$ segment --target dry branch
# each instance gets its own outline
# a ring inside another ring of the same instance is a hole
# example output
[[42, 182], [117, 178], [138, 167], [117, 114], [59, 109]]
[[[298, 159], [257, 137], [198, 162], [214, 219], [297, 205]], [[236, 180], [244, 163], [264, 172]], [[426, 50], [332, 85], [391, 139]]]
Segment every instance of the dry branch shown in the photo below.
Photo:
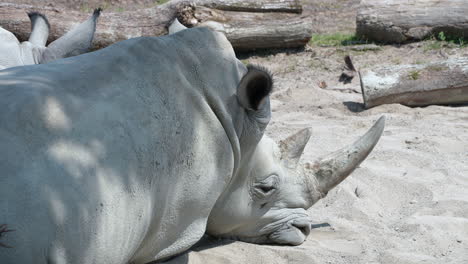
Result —
[[398, 103], [410, 106], [422, 106], [434, 104], [455, 104], [468, 103], [468, 58], [452, 59], [441, 62], [422, 65], [402, 65], [385, 67], [360, 73], [361, 85], [364, 102], [366, 108], [384, 104]]
[[357, 35], [370, 40], [391, 43], [400, 43], [415, 40], [420, 40], [444, 32], [445, 36], [468, 38], [468, 2], [465, 0], [452, 0], [448, 1], [436, 0], [363, 0], [359, 8], [356, 21], [357, 27]]

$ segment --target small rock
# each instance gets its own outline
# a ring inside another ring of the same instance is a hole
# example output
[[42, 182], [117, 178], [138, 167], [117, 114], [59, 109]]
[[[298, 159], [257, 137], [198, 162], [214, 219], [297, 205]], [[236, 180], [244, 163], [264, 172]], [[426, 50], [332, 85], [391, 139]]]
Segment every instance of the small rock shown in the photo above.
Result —
[[412, 200], [408, 203], [412, 204], [416, 204], [418, 202], [416, 200]]
[[462, 240], [460, 239], [455, 240], [459, 243], [462, 243]]
[[416, 241], [416, 238], [413, 238], [413, 241]]
[[327, 85], [325, 81], [320, 81], [318, 84], [319, 87], [323, 89], [327, 88]]

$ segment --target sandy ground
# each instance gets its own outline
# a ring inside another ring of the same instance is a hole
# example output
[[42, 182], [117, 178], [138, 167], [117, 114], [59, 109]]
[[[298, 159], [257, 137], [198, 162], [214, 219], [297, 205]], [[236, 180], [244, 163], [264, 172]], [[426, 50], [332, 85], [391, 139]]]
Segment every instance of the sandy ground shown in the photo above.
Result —
[[[396, 104], [379, 106], [364, 111], [358, 80], [345, 85], [338, 82], [344, 55], [350, 54], [359, 70], [386, 65], [433, 62], [449, 58], [468, 56], [468, 48], [449, 46], [438, 49], [430, 49], [430, 41], [399, 46], [384, 46], [378, 51], [354, 51], [349, 47], [321, 47], [309, 46], [303, 51], [285, 51], [274, 54], [265, 52], [243, 55], [242, 59], [247, 63], [261, 64], [271, 69], [275, 76], [275, 91], [272, 96], [273, 119], [266, 133], [278, 141], [301, 128], [312, 127], [313, 135], [304, 153], [303, 162], [312, 161], [323, 155], [350, 144], [361, 135], [383, 114], [387, 117], [385, 132], [373, 152], [350, 177], [309, 210], [316, 224], [311, 234], [304, 244], [295, 247], [256, 245], [236, 241], [207, 238], [187, 253], [173, 259], [167, 263], [217, 264], [222, 263], [440, 263], [468, 263], [468, 107], [434, 106], [411, 108]], [[358, 1], [335, 0], [331, 1], [304, 1], [306, 11], [314, 15], [314, 33], [352, 32], [355, 26], [354, 21]], [[87, 8], [99, 1], [92, 1], [88, 7], [81, 1], [62, 0], [56, 3], [70, 3], [78, 8]], [[319, 82], [326, 82], [327, 88], [319, 88]], [[148, 5], [150, 1], [140, 1], [142, 5]], [[120, 3], [133, 1], [115, 1]]]

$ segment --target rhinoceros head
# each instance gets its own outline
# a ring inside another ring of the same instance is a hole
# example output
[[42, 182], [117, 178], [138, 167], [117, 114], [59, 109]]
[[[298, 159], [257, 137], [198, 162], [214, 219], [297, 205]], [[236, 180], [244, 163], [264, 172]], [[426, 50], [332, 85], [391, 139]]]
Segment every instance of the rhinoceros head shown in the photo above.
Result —
[[300, 131], [277, 144], [267, 136], [263, 136], [248, 162], [243, 165], [234, 181], [217, 202], [208, 221], [207, 232], [212, 235], [256, 243], [268, 243], [298, 245], [304, 241], [310, 232], [312, 222], [306, 210], [323, 197], [334, 187], [346, 178], [369, 154], [381, 136], [384, 126], [384, 117], [381, 117], [367, 133], [350, 146], [320, 159], [312, 165], [298, 166], [298, 162], [311, 134], [309, 128]]

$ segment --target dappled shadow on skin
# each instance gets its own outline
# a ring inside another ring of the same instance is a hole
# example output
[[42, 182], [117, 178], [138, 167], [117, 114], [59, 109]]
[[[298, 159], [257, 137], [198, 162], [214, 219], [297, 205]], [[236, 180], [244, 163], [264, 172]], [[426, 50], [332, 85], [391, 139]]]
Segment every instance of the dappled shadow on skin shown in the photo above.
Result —
[[[61, 86], [56, 84], [63, 81], [59, 78], [54, 79], [47, 76], [64, 76], [59, 67], [49, 67], [45, 70], [35, 71], [44, 67], [34, 65], [8, 69], [0, 73], [3, 78], [0, 91], [3, 96], [2, 103], [7, 103], [11, 110], [0, 117], [0, 144], [5, 147], [3, 155], [7, 165], [6, 169], [13, 168], [0, 182], [13, 187], [0, 189], [3, 197], [8, 197], [11, 204], [17, 205], [15, 210], [11, 210], [0, 216], [0, 222], [6, 221], [16, 231], [14, 236], [9, 236], [8, 240], [13, 248], [27, 252], [33, 242], [50, 247], [40, 249], [49, 253], [46, 257], [48, 261], [71, 259], [78, 259], [89, 254], [83, 252], [92, 252], [96, 240], [91, 230], [102, 233], [109, 224], [101, 222], [97, 215], [109, 211], [109, 199], [105, 197], [109, 190], [127, 185], [131, 191], [133, 186], [145, 184], [132, 166], [124, 162], [115, 162], [110, 158], [113, 142], [108, 140], [108, 127], [85, 127], [74, 122], [85, 112], [79, 99], [60, 92]], [[132, 203], [113, 201], [121, 206], [119, 212], [125, 213], [131, 210]], [[80, 243], [75, 244], [69, 237], [80, 237]], [[35, 240], [27, 241], [27, 237], [32, 234], [36, 236]], [[16, 154], [16, 160], [4, 156], [13, 156], [12, 152]], [[14, 223], [11, 219], [24, 219]], [[9, 208], [8, 203], [0, 208]], [[58, 233], [56, 226], [62, 227]], [[65, 59], [62, 65], [70, 62]], [[55, 75], [48, 74], [55, 71]], [[15, 195], [16, 191], [22, 195]], [[63, 80], [70, 79], [65, 76]]]
[[348, 101], [344, 102], [343, 103], [351, 112], [358, 113], [362, 112], [366, 110], [364, 106], [364, 104], [356, 102]]
[[[132, 80], [114, 81], [118, 74], [104, 75], [94, 79], [95, 75], [88, 73], [84, 74], [90, 81], [81, 81], [74, 75], [78, 71], [62, 70], [68, 64], [75, 64], [85, 69], [95, 69], [94, 60], [83, 60], [87, 54], [47, 65], [37, 65], [17, 67], [0, 71], [0, 102], [3, 106], [0, 115], [0, 146], [4, 147], [0, 162], [7, 173], [0, 177], [0, 208], [12, 208], [0, 214], [0, 224], [8, 224], [8, 228], [16, 230], [5, 236], [7, 243], [17, 251], [30, 252], [30, 248], [38, 248], [31, 244], [45, 245], [39, 249], [48, 254], [44, 259], [50, 262], [66, 262], [79, 259], [85, 262], [96, 255], [97, 244], [117, 245], [128, 240], [137, 246], [144, 235], [133, 223], [141, 223], [148, 218], [146, 209], [153, 204], [143, 204], [152, 198], [143, 196], [153, 184], [167, 190], [170, 179], [161, 179], [166, 173], [165, 169], [175, 167], [177, 163], [189, 162], [189, 158], [177, 155], [187, 148], [188, 142], [195, 142], [196, 132], [207, 122], [198, 116], [193, 116], [191, 124], [179, 127], [180, 117], [185, 115], [182, 105], [187, 104], [176, 89], [146, 89], [147, 94], [126, 87], [136, 87]], [[161, 138], [146, 138], [147, 131], [153, 131], [155, 135], [165, 135], [166, 144]], [[160, 97], [168, 98], [171, 107], [161, 108]], [[157, 156], [164, 148], [173, 150], [166, 156]], [[193, 133], [181, 134], [182, 129], [190, 129]], [[27, 241], [31, 233], [36, 237]], [[70, 237], [76, 237], [79, 241], [72, 241]], [[140, 99], [134, 93], [142, 93]], [[132, 216], [138, 216], [138, 220], [132, 220]], [[128, 105], [140, 106], [132, 109]], [[22, 219], [16, 223], [11, 219]], [[160, 177], [155, 180], [149, 176]], [[155, 95], [164, 92], [164, 96]], [[117, 236], [119, 241], [112, 241]]]

